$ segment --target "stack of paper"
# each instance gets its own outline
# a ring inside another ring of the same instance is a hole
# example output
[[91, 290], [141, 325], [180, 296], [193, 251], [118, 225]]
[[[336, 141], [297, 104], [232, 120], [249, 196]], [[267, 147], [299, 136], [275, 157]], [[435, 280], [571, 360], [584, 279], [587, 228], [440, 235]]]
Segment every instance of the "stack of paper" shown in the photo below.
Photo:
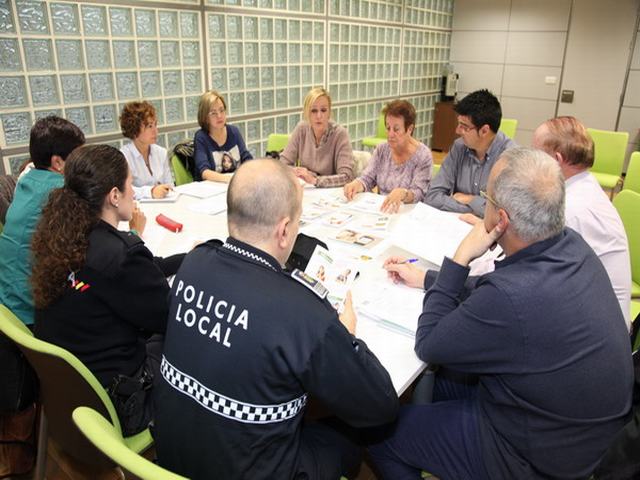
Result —
[[210, 215], [215, 215], [222, 212], [226, 211], [227, 205], [225, 196], [215, 196], [208, 198], [204, 198], [197, 202], [193, 203], [188, 206], [189, 210], [198, 213]]
[[227, 192], [228, 184], [219, 182], [203, 181], [198, 182], [193, 182], [175, 187], [175, 190], [179, 193], [200, 198], [206, 198]]
[[391, 238], [392, 244], [423, 258], [434, 264], [441, 266], [445, 256], [452, 257], [460, 243], [473, 227], [459, 219], [459, 213], [444, 212], [422, 203], [417, 203], [414, 209], [407, 215], [402, 216], [395, 227]]

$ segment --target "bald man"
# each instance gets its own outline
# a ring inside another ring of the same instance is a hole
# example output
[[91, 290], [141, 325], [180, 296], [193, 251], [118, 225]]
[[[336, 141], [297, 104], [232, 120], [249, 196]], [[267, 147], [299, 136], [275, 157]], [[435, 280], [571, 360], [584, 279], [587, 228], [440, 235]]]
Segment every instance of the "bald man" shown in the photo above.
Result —
[[187, 256], [173, 283], [170, 299], [171, 304], [156, 402], [156, 444], [160, 465], [193, 479], [334, 479], [357, 470], [361, 461], [360, 450], [338, 433], [321, 423], [307, 424], [302, 420], [309, 397], [317, 398], [342, 420], [354, 427], [368, 427], [392, 421], [397, 413], [398, 400], [388, 373], [362, 341], [354, 337], [356, 318], [349, 300], [340, 319], [325, 297], [327, 292], [296, 270], [291, 275], [282, 269], [297, 237], [303, 191], [290, 169], [275, 160], [256, 160], [243, 164], [234, 175], [227, 194], [229, 239], [222, 245], [210, 242], [200, 246]]

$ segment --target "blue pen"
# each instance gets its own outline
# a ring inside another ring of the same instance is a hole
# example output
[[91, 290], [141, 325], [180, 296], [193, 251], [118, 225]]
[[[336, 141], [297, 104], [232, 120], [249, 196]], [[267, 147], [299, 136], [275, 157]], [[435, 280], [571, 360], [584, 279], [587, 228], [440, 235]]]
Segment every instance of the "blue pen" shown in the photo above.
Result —
[[409, 259], [408, 259], [403, 262], [400, 262], [404, 264], [407, 263], [414, 263], [419, 261], [419, 259], [417, 258], [411, 258]]

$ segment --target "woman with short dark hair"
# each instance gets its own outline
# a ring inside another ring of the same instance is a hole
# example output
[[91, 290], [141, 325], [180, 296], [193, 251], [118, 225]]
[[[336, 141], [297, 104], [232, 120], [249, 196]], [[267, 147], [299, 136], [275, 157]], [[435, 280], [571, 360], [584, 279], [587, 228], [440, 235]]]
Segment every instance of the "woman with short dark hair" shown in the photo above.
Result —
[[35, 167], [28, 170], [18, 181], [12, 201], [7, 211], [5, 224], [0, 237], [0, 302], [6, 306], [26, 325], [32, 326], [34, 314], [32, 293], [28, 281], [32, 270], [31, 239], [44, 207], [51, 191], [63, 185], [63, 172], [67, 156], [77, 147], [85, 143], [84, 133], [74, 124], [58, 116], [49, 116], [37, 120], [31, 129], [29, 149], [31, 161]]
[[352, 200], [357, 193], [371, 190], [377, 186], [380, 193], [387, 195], [382, 205], [382, 210], [389, 213], [397, 212], [401, 204], [415, 203], [421, 201], [426, 193], [431, 179], [432, 157], [430, 149], [421, 142], [413, 138], [416, 119], [416, 112], [412, 104], [404, 100], [396, 100], [389, 103], [383, 110], [388, 138], [387, 142], [380, 144], [376, 148], [368, 165], [360, 177], [344, 186], [344, 193], [348, 200]]

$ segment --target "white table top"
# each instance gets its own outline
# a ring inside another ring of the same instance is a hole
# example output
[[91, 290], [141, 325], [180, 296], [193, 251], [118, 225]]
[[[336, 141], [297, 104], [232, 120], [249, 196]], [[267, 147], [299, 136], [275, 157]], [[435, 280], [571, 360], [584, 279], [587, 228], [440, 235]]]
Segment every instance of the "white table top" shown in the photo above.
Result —
[[[190, 250], [195, 243], [213, 238], [217, 238], [224, 241], [228, 235], [225, 211], [213, 216], [190, 211], [189, 206], [200, 200], [196, 198], [182, 195], [174, 203], [141, 203], [140, 206], [148, 219], [143, 238], [154, 255], [165, 256]], [[388, 371], [398, 394], [402, 394], [411, 384], [424, 368], [424, 364], [414, 353], [414, 339], [408, 336], [383, 327], [377, 322], [359, 314], [356, 330], [356, 336], [364, 340]], [[386, 240], [369, 251], [374, 258], [361, 272], [353, 287], [353, 298], [356, 309], [365, 283], [362, 279], [368, 275], [381, 274], [374, 269], [381, 269], [382, 260], [390, 253], [396, 253]], [[317, 237], [326, 242], [330, 250], [340, 247], [339, 242], [327, 238], [330, 227], [323, 228], [313, 225], [301, 229], [301, 231]], [[157, 214], [163, 214], [184, 225], [182, 232], [178, 233], [171, 232], [158, 225], [155, 220]], [[305, 189], [303, 203], [306, 205], [317, 197], [334, 191], [338, 193], [342, 189]], [[410, 211], [413, 206], [403, 206], [401, 214]], [[394, 218], [391, 222], [391, 228], [398, 219]]]

